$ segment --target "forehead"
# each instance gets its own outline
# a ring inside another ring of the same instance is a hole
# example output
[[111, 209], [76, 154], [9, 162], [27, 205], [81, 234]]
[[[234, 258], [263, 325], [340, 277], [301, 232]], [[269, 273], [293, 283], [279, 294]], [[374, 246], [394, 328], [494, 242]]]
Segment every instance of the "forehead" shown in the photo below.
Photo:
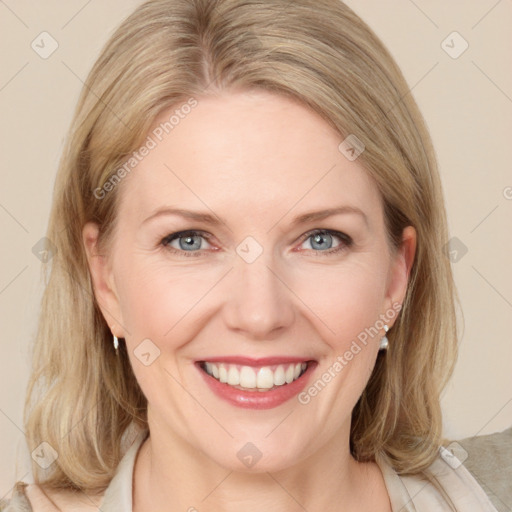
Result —
[[380, 197], [375, 184], [357, 160], [351, 162], [337, 148], [344, 138], [316, 113], [292, 99], [262, 91], [250, 91], [198, 97], [193, 108], [179, 109], [184, 102], [162, 112], [155, 121], [148, 134], [153, 146], [134, 168], [122, 184], [121, 214], [141, 223], [158, 206], [210, 209], [223, 217], [251, 215], [266, 217], [268, 221], [293, 208], [296, 214], [311, 208], [335, 207], [340, 205], [365, 206], [367, 212], [379, 207]]

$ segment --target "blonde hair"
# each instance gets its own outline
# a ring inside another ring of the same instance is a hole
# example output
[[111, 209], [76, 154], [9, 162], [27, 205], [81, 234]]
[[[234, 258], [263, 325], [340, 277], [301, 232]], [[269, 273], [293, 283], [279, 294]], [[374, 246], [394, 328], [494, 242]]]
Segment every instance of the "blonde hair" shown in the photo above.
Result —
[[383, 456], [399, 474], [418, 474], [432, 463], [443, 440], [440, 394], [452, 371], [456, 358], [457, 336], [454, 304], [456, 298], [450, 264], [443, 247], [447, 241], [446, 216], [435, 154], [427, 128], [399, 68], [377, 36], [349, 7], [337, 0], [315, 0], [242, 2], [235, 0], [155, 0], [144, 3], [124, 21], [105, 46], [88, 77], [80, 97], [57, 174], [47, 237], [58, 249], [45, 270], [45, 288], [33, 355], [33, 366], [25, 406], [25, 430], [30, 451], [46, 440], [58, 453], [58, 459], [45, 471], [33, 463], [34, 480], [50, 488], [72, 487], [92, 492], [106, 488], [123, 454], [122, 439], [128, 427], [147, 428], [147, 402], [135, 379], [123, 342], [117, 356], [112, 347], [112, 334], [95, 300], [81, 236], [83, 225], [90, 220], [100, 224], [100, 246], [107, 251], [115, 223], [121, 184], [98, 199], [94, 192], [103, 186], [142, 143], [159, 112], [194, 97], [222, 90], [262, 89], [293, 98], [317, 111], [340, 135], [340, 141], [352, 133], [366, 145], [358, 160], [376, 181], [383, 197], [390, 244], [398, 248], [404, 226], [413, 225], [419, 241], [405, 300], [393, 329], [388, 334], [390, 345], [386, 355], [380, 355], [367, 386], [353, 411], [350, 445], [353, 456], [363, 462]]

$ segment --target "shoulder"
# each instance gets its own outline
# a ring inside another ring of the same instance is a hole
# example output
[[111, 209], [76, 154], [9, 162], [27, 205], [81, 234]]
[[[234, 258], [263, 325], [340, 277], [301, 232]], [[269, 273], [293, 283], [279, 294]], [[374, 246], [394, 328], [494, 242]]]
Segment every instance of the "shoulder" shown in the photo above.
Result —
[[100, 505], [104, 494], [96, 494], [90, 495], [82, 492], [71, 490], [52, 490], [46, 489], [36, 484], [28, 484], [24, 482], [17, 482], [14, 488], [12, 496], [9, 500], [3, 499], [0, 503], [0, 512], [49, 512], [67, 510], [73, 510], [73, 512], [87, 512], [98, 511]]
[[380, 463], [394, 510], [434, 510], [438, 511], [469, 510], [492, 512], [510, 512], [512, 501], [512, 428], [490, 435], [461, 439], [456, 441], [446, 440], [433, 462], [420, 473], [399, 475], [389, 463]]
[[29, 485], [24, 482], [19, 481], [15, 485], [13, 489], [12, 497], [9, 499], [4, 499], [0, 500], [0, 512], [30, 512], [33, 510], [26, 494], [26, 489]]
[[503, 431], [487, 435], [465, 438], [452, 443], [446, 448], [454, 447], [454, 451], [459, 450], [460, 454], [456, 454], [466, 468], [484, 490], [498, 510], [508, 510], [512, 501], [512, 427]]
[[11, 499], [0, 499], [0, 512], [51, 512], [55, 511], [92, 512], [98, 512], [106, 504], [107, 498], [115, 501], [110, 505], [114, 511], [119, 509], [118, 502], [120, 496], [131, 503], [132, 475], [134, 460], [141, 445], [149, 435], [149, 430], [145, 429], [139, 432], [132, 438], [131, 443], [127, 442], [125, 454], [119, 465], [116, 475], [107, 488], [102, 492], [93, 494], [71, 489], [50, 489], [44, 486], [18, 481], [14, 487]]

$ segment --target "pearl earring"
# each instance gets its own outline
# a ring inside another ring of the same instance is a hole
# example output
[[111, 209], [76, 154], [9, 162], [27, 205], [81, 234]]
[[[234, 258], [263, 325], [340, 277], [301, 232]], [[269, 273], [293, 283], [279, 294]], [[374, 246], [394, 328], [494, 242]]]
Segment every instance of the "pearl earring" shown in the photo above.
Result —
[[113, 344], [116, 351], [116, 353], [119, 347], [119, 343], [118, 339], [114, 334], [113, 337]]
[[[389, 345], [388, 337], [385, 335], [381, 338], [379, 350], [387, 350]], [[385, 323], [384, 328], [384, 329], [386, 333], [389, 331], [389, 328]]]

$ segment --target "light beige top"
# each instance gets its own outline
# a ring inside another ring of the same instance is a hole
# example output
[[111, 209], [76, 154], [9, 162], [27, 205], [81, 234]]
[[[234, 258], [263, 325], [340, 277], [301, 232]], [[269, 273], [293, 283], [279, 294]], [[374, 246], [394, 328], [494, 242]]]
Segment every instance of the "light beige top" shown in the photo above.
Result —
[[[473, 442], [470, 455], [474, 459], [476, 454], [485, 465], [483, 473], [491, 475], [490, 466], [497, 457], [490, 452], [490, 461], [485, 461], [485, 454], [489, 452], [489, 446], [494, 447], [499, 455], [501, 482], [494, 481], [495, 494], [486, 487], [487, 494], [468, 470], [451, 451], [441, 448], [439, 456], [427, 470], [428, 474], [439, 484], [439, 489], [429, 481], [416, 476], [400, 476], [386, 463], [380, 459], [376, 461], [382, 472], [390, 499], [393, 512], [442, 512], [446, 511], [469, 512], [499, 512], [512, 510], [512, 467], [511, 452], [512, 428], [504, 432], [472, 439], [466, 444], [462, 441], [463, 446], [468, 447]], [[78, 494], [53, 496], [52, 501], [36, 486], [18, 482], [12, 500], [0, 502], [0, 511], [9, 512], [54, 512], [60, 510], [67, 512], [97, 511], [106, 512], [132, 512], [132, 481], [134, 465], [139, 448], [148, 435], [148, 430], [138, 434], [135, 440], [122, 459], [114, 476], [104, 494], [96, 496], [87, 496]], [[478, 456], [478, 450], [483, 444], [478, 442], [479, 438], [487, 443]], [[453, 443], [464, 453], [468, 454], [459, 443]], [[496, 508], [489, 498], [488, 494], [493, 497]], [[498, 438], [502, 446], [495, 444]]]

